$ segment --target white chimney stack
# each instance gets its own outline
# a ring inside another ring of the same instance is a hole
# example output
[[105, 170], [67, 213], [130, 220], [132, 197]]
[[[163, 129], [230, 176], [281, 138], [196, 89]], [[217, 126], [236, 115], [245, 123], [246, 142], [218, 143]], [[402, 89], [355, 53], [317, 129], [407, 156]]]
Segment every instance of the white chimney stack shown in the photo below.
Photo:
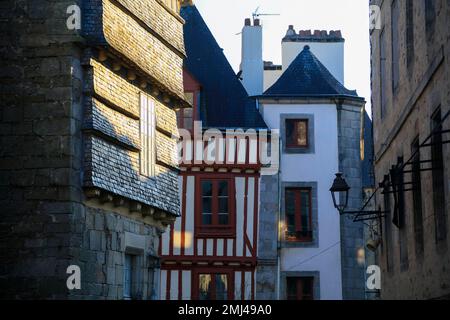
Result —
[[242, 32], [242, 51], [241, 70], [242, 72], [240, 77], [243, 85], [250, 96], [259, 95], [263, 93], [263, 82], [264, 68], [262, 54], [262, 27], [259, 19], [255, 19], [253, 27], [251, 24], [251, 19], [246, 19]]

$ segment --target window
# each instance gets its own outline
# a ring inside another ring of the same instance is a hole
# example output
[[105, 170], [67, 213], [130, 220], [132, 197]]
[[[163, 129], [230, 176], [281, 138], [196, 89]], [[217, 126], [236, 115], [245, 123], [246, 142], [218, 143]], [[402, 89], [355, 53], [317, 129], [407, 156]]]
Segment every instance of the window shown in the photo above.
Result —
[[314, 277], [301, 277], [299, 278], [287, 278], [287, 300], [314, 300]]
[[138, 299], [142, 299], [142, 293], [140, 289], [140, 274], [138, 266], [139, 264], [139, 256], [127, 254], [125, 254], [125, 257], [123, 269], [123, 297], [125, 300]]
[[392, 25], [391, 29], [392, 35], [392, 62], [391, 60], [392, 68], [392, 92], [395, 93], [399, 83], [399, 72], [400, 52], [399, 29], [400, 20], [400, 16], [399, 5], [398, 0], [393, 0], [391, 8], [391, 25]]
[[233, 300], [233, 280], [231, 276], [231, 272], [224, 271], [210, 272], [204, 272], [202, 271], [195, 274], [194, 283], [197, 283], [197, 287], [194, 288], [194, 299], [203, 300]]
[[419, 140], [418, 136], [413, 142], [411, 147], [411, 151], [414, 155], [412, 161], [412, 176], [413, 198], [414, 229], [415, 239], [415, 250], [417, 256], [421, 256], [424, 250], [423, 227], [422, 197], [421, 178], [420, 168], [421, 170]]
[[433, 169], [432, 173], [433, 199], [435, 222], [436, 240], [439, 241], [445, 240], [447, 231], [446, 226], [445, 198], [444, 171], [443, 151], [442, 144], [443, 143], [441, 131], [442, 131], [441, 118], [441, 111], [439, 107], [432, 117], [432, 129], [439, 133], [433, 135], [432, 140], [431, 157], [432, 155], [432, 165]]
[[124, 281], [123, 292], [123, 296], [125, 300], [130, 300], [131, 298], [132, 278], [132, 261], [133, 257], [130, 255], [125, 254], [125, 262], [123, 272], [124, 270]]
[[303, 120], [293, 119], [286, 119], [286, 144], [287, 148], [307, 148], [309, 144], [308, 137], [308, 120], [304, 119]]
[[397, 195], [396, 218], [394, 215], [394, 219], [399, 229], [399, 237], [400, 263], [400, 267], [401, 271], [405, 271], [409, 268], [408, 251], [408, 235], [406, 225], [405, 198], [405, 191], [403, 167], [403, 157], [398, 158], [397, 168], [401, 169], [396, 169], [397, 173], [396, 174], [396, 197]]
[[406, 0], [406, 50], [407, 64], [408, 68], [411, 66], [414, 61], [414, 4], [413, 6], [414, 1], [412, 0]]
[[155, 173], [155, 107], [154, 100], [147, 96], [141, 93], [140, 120], [140, 138], [141, 142], [140, 159], [140, 171], [141, 175], [149, 177], [153, 177]]
[[198, 220], [200, 234], [223, 236], [227, 235], [232, 236], [234, 231], [233, 225], [234, 219], [233, 213], [234, 211], [234, 201], [235, 197], [233, 196], [232, 179], [200, 179], [198, 191], [199, 197], [199, 203], [198, 205], [200, 216]]
[[425, 21], [427, 38], [428, 40], [433, 36], [435, 28], [435, 22], [436, 16], [435, 7], [435, 3], [433, 3], [437, 0], [424, 0], [425, 2]]
[[[392, 229], [391, 227], [392, 223], [391, 206], [390, 191], [389, 184], [386, 182], [383, 190], [384, 202], [384, 209], [386, 212], [386, 216], [384, 220], [384, 226], [385, 242], [382, 248], [385, 248], [386, 268], [389, 273], [393, 270], [393, 261], [391, 245], [392, 245]], [[384, 181], [388, 181], [388, 177], [386, 176]]]
[[380, 114], [381, 120], [386, 115], [387, 101], [387, 90], [388, 86], [386, 77], [387, 73], [386, 60], [386, 33], [383, 29], [380, 35]]
[[193, 128], [193, 109], [194, 107], [195, 109], [194, 100], [194, 92], [185, 92], [185, 96], [187, 101], [190, 102], [193, 107], [193, 108], [184, 108], [178, 111], [177, 114], [177, 123], [179, 128], [182, 128], [188, 130], [192, 130]]
[[311, 196], [311, 189], [288, 188], [285, 193], [286, 227], [286, 241], [311, 242], [312, 240], [312, 219]]

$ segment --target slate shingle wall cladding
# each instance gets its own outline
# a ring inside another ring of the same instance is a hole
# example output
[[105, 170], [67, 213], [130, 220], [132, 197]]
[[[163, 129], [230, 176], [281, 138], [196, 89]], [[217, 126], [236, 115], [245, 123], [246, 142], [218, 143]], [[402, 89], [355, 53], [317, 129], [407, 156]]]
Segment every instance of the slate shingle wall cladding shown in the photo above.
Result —
[[98, 130], [104, 134], [116, 139], [121, 142], [134, 148], [138, 149], [140, 148], [139, 131], [140, 129], [139, 124], [139, 120], [132, 119], [108, 107], [94, 98], [90, 99], [86, 99], [87, 101], [85, 108], [84, 128], [89, 129]]
[[180, 21], [180, 17], [176, 18], [173, 14], [166, 10], [155, 0], [117, 0], [117, 2], [121, 4], [133, 13], [151, 29], [182, 53], [185, 53], [183, 37], [183, 25]]
[[[179, 98], [184, 99], [182, 72], [183, 56], [185, 55], [182, 29], [183, 27], [182, 19], [177, 19], [155, 0], [86, 0], [83, 9], [83, 28], [82, 33], [92, 44], [107, 45], [134, 63], [142, 70], [154, 78]], [[168, 43], [174, 48], [168, 48]]]
[[[174, 111], [155, 99], [155, 109], [157, 130], [155, 139], [156, 157], [157, 161], [155, 177], [151, 179], [140, 177], [139, 154], [114, 144], [114, 140], [108, 141], [88, 134], [86, 139], [85, 166], [84, 180], [85, 186], [98, 187], [167, 211], [173, 214], [179, 214], [179, 205], [176, 172], [177, 167], [176, 154], [177, 147], [175, 137], [177, 136], [176, 115]], [[102, 64], [93, 58], [88, 58], [89, 64], [86, 70], [86, 84], [85, 91], [88, 95], [86, 99], [86, 116], [84, 122], [84, 128], [96, 129], [116, 140], [130, 146], [140, 148], [139, 120], [131, 119], [140, 116], [140, 97], [142, 93], [148, 94], [118, 73], [113, 72], [106, 63]], [[91, 97], [91, 94], [114, 106], [115, 110]], [[174, 137], [169, 137], [168, 133], [173, 133]], [[92, 83], [92, 88], [88, 87]]]
[[183, 57], [174, 52], [158, 39], [141, 26], [138, 22], [120, 9], [109, 0], [103, 0], [103, 25], [104, 35], [109, 45], [114, 49], [137, 65], [141, 69], [156, 79], [177, 96], [184, 99], [184, 94], [182, 76]]
[[178, 179], [176, 172], [159, 165], [156, 166], [156, 176], [153, 178], [142, 177], [139, 173], [139, 154], [122, 148], [93, 135], [85, 135], [85, 168], [84, 185], [89, 187], [94, 186], [111, 192], [155, 207], [171, 213], [177, 215], [179, 214]]

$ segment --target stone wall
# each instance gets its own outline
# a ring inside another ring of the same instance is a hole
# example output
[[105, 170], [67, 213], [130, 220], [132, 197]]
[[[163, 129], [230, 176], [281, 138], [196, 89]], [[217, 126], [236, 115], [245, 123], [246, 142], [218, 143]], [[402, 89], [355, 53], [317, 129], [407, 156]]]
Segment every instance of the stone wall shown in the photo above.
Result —
[[[339, 162], [340, 172], [342, 172], [350, 188], [347, 211], [360, 210], [363, 204], [362, 191], [362, 172], [360, 150], [361, 125], [361, 106], [348, 106], [344, 105], [338, 107]], [[354, 300], [365, 299], [365, 274], [364, 265], [358, 265], [357, 260], [357, 253], [359, 249], [364, 249], [364, 231], [362, 222], [355, 223], [351, 217], [345, 215], [341, 217], [341, 256], [343, 300]]]
[[[140, 288], [136, 291], [134, 299], [150, 299], [153, 293], [152, 269], [156, 266], [151, 256], [157, 256], [159, 231], [154, 227], [125, 214], [120, 214], [110, 209], [93, 208], [96, 204], [90, 203], [75, 214], [72, 237], [72, 246], [70, 253], [74, 263], [81, 268], [81, 290], [75, 290], [70, 293], [69, 299], [123, 299], [123, 283], [124, 253], [128, 251], [140, 257], [138, 265], [140, 269], [141, 278], [138, 284]], [[129, 239], [134, 236], [135, 242]]]
[[278, 284], [278, 237], [279, 201], [279, 177], [277, 173], [276, 175], [262, 175], [260, 181], [259, 227], [258, 250], [258, 264], [256, 274], [256, 300], [277, 300]]
[[[67, 7], [76, 4], [86, 10], [103, 9], [87, 1], [73, 0], [68, 1], [38, 0], [29, 1], [9, 0], [2, 3], [0, 67], [2, 106], [0, 113], [0, 247], [0, 297], [23, 299], [109, 298], [122, 299], [122, 269], [125, 253], [129, 250], [141, 256], [142, 282], [139, 298], [149, 298], [151, 282], [147, 277], [155, 265], [148, 257], [157, 252], [158, 236], [164, 229], [164, 224], [154, 217], [132, 212], [121, 201], [113, 203], [108, 193], [97, 199], [87, 199], [83, 190], [84, 179], [98, 175], [89, 168], [89, 159], [112, 161], [117, 156], [122, 155], [131, 159], [125, 171], [134, 169], [140, 146], [136, 134], [139, 114], [111, 107], [111, 101], [101, 100], [102, 94], [93, 96], [95, 79], [86, 64], [86, 52], [96, 52], [96, 47], [87, 48], [91, 39], [81, 37], [82, 31], [67, 29]], [[159, 90], [171, 96], [168, 100], [161, 93], [156, 102], [158, 140], [165, 150], [160, 152], [157, 173], [161, 178], [132, 197], [129, 192], [122, 193], [125, 203], [136, 200], [153, 205], [173, 215], [178, 213], [176, 169], [167, 157], [167, 151], [175, 145], [169, 136], [176, 131], [175, 112], [168, 107], [182, 102], [182, 54], [180, 40], [170, 47], [162, 39], [172, 31], [174, 39], [181, 39], [182, 20], [175, 13], [167, 20], [164, 15], [168, 10], [160, 5], [159, 19], [166, 24], [162, 35], [141, 26], [134, 17], [131, 25], [140, 29], [139, 46], [130, 46], [123, 56], [113, 48], [103, 48], [134, 72], [158, 85]], [[123, 163], [119, 158], [114, 164], [115, 171], [104, 170], [105, 189], [113, 192], [116, 185], [128, 186], [134, 183], [116, 171]], [[82, 289], [69, 292], [66, 286], [68, 265], [80, 265]], [[137, 54], [150, 42], [157, 45], [161, 52], [153, 51], [154, 63], [159, 63], [158, 67], [144, 66]], [[98, 30], [101, 15], [92, 14], [90, 19], [84, 19], [83, 27]], [[123, 76], [109, 79], [110, 93], [127, 84]], [[117, 100], [124, 110], [136, 110], [132, 100]], [[138, 239], [145, 239], [143, 248], [134, 248], [126, 243], [131, 239], [132, 245]], [[107, 12], [102, 18], [111, 24], [117, 12]], [[102, 136], [82, 132], [85, 124]], [[109, 36], [118, 42], [118, 33], [110, 30]], [[156, 6], [157, 1], [141, 1]], [[105, 118], [116, 126], [106, 126]], [[159, 197], [149, 191], [158, 189]], [[104, 1], [110, 10], [114, 4]], [[161, 59], [174, 60], [162, 63]]]
[[[397, 164], [397, 158], [403, 156], [406, 162], [411, 156], [411, 144], [418, 136], [421, 143], [431, 132], [431, 116], [440, 105], [443, 116], [450, 110], [450, 75], [448, 25], [450, 11], [448, 1], [434, 0], [434, 29], [427, 29], [431, 26], [426, 23], [425, 8], [425, 1], [413, 1], [414, 31], [414, 62], [408, 67], [406, 60], [405, 39], [406, 29], [406, 13], [404, 2], [400, 1], [399, 44], [400, 48], [399, 71], [399, 86], [394, 92], [390, 85], [392, 76], [390, 71], [385, 75], [388, 90], [384, 92], [387, 101], [385, 114], [381, 118], [380, 89], [380, 30], [374, 30], [371, 35], [372, 65], [372, 90], [375, 150], [375, 166], [376, 182], [380, 182], [392, 166]], [[381, 294], [383, 299], [432, 299], [450, 296], [450, 273], [448, 269], [450, 262], [450, 236], [444, 241], [436, 241], [432, 180], [432, 173], [424, 171], [421, 175], [422, 217], [424, 240], [423, 253], [418, 252], [415, 237], [412, 192], [405, 192], [405, 226], [403, 232], [406, 237], [406, 250], [409, 263], [401, 268], [399, 241], [399, 230], [392, 224], [391, 242], [386, 242], [378, 252], [382, 270], [382, 283]], [[386, 60], [388, 66], [392, 64], [391, 42], [391, 8], [389, 2], [371, 1], [375, 4], [381, 5], [387, 51]], [[450, 147], [444, 144], [444, 172], [447, 227], [447, 233], [450, 228], [449, 212], [450, 208], [450, 178]], [[421, 160], [431, 160], [431, 148], [422, 148], [420, 154]], [[387, 269], [387, 250], [391, 251], [393, 260], [391, 268]], [[383, 207], [383, 196], [379, 194], [377, 206]], [[450, 120], [447, 121], [443, 129], [450, 129]], [[411, 176], [407, 174], [404, 181], [411, 181]], [[448, 140], [447, 134], [443, 139]], [[423, 168], [430, 167], [424, 164]], [[393, 208], [393, 199], [390, 200]]]

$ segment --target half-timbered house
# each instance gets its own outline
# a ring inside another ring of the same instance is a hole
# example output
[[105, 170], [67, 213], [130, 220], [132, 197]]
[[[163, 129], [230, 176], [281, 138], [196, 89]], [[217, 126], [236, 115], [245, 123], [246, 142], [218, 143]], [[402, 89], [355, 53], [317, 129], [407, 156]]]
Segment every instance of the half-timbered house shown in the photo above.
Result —
[[185, 21], [184, 32], [187, 54], [184, 69], [185, 96], [193, 103], [193, 109], [179, 110], [178, 117], [182, 146], [179, 182], [181, 210], [181, 216], [161, 238], [160, 254], [161, 264], [160, 295], [162, 299], [173, 300], [253, 299], [255, 295], [255, 274], [257, 258], [258, 228], [258, 213], [260, 174], [262, 166], [259, 154], [259, 133], [267, 133], [267, 128], [256, 108], [255, 101], [250, 99], [195, 6], [186, 4], [180, 12]]

